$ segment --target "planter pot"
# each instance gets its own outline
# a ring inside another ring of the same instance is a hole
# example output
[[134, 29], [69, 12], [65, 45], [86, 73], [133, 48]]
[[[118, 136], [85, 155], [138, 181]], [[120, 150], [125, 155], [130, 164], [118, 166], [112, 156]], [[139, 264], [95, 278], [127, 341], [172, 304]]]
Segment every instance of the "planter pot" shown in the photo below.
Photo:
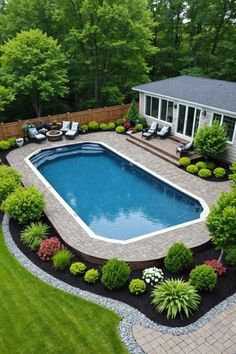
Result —
[[16, 144], [18, 147], [22, 147], [24, 143], [24, 139], [23, 138], [20, 138], [16, 139]]

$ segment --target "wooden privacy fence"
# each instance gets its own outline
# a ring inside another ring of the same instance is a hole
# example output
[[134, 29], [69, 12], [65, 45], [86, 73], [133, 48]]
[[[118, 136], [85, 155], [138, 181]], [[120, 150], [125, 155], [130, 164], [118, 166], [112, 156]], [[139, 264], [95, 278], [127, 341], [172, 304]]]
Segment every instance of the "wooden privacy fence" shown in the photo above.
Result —
[[19, 120], [15, 122], [5, 123], [0, 123], [0, 140], [4, 140], [13, 137], [22, 137], [22, 125], [28, 123], [36, 124], [41, 122], [50, 123], [54, 121], [60, 123], [63, 121], [75, 121], [80, 123], [80, 125], [89, 123], [91, 121], [95, 121], [99, 123], [103, 123], [114, 122], [118, 119], [123, 117], [127, 112], [129, 107], [129, 103], [125, 105], [122, 105], [95, 109], [91, 109], [84, 111], [69, 113], [62, 114], [50, 116], [50, 115], [42, 117], [24, 120]]

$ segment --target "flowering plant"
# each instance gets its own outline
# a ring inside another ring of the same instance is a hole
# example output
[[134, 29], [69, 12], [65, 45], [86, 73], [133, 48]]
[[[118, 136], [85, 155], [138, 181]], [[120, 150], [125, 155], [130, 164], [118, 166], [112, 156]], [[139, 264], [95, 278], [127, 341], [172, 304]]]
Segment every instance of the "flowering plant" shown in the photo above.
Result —
[[152, 268], [148, 268], [144, 270], [143, 269], [143, 274], [142, 278], [144, 279], [147, 284], [149, 284], [153, 285], [162, 282], [164, 279], [164, 275], [162, 270], [156, 267], [150, 267]]
[[45, 261], [46, 260], [50, 260], [51, 256], [58, 250], [62, 247], [61, 242], [57, 237], [50, 237], [50, 238], [42, 240], [41, 244], [40, 242], [40, 247], [37, 253], [37, 254], [41, 260]]
[[226, 272], [227, 267], [224, 267], [222, 263], [214, 259], [212, 260], [207, 260], [203, 263], [210, 266], [214, 269], [214, 270], [219, 276]]

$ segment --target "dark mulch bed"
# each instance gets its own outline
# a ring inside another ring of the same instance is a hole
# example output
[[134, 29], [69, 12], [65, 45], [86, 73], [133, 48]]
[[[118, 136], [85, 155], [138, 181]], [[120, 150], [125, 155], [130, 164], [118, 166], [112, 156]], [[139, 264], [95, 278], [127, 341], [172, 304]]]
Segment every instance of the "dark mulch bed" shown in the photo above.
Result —
[[[82, 277], [73, 277], [68, 270], [64, 271], [57, 271], [53, 269], [50, 262], [42, 262], [36, 254], [26, 247], [20, 242], [20, 234], [22, 227], [15, 221], [11, 220], [10, 225], [10, 229], [14, 240], [23, 253], [34, 263], [42, 269], [57, 278], [71, 285], [103, 296], [122, 301], [136, 308], [156, 323], [172, 327], [178, 327], [187, 325], [194, 322], [216, 305], [229, 296], [236, 292], [236, 276], [235, 278], [236, 267], [228, 267], [226, 274], [218, 278], [217, 288], [211, 293], [201, 293], [202, 301], [198, 311], [197, 311], [189, 319], [185, 318], [183, 320], [179, 317], [174, 320], [167, 320], [165, 316], [157, 313], [151, 304], [150, 291], [150, 287], [147, 293], [141, 296], [137, 296], [130, 294], [128, 287], [126, 287], [117, 291], [111, 291], [107, 289], [99, 282], [95, 285], [87, 284]], [[217, 258], [218, 254], [210, 245], [209, 248], [197, 253], [194, 257], [194, 265], [201, 264], [204, 260]], [[131, 278], [142, 277], [142, 270], [136, 270], [131, 273]], [[177, 276], [167, 271], [163, 266], [162, 268], [166, 278]], [[99, 267], [95, 264], [84, 261], [88, 268], [97, 268]], [[55, 229], [51, 225], [51, 236], [59, 236]], [[180, 274], [184, 279], [187, 279], [189, 273]], [[83, 261], [83, 259], [76, 256], [74, 257], [73, 262], [78, 260]], [[45, 216], [43, 222], [49, 222]]]

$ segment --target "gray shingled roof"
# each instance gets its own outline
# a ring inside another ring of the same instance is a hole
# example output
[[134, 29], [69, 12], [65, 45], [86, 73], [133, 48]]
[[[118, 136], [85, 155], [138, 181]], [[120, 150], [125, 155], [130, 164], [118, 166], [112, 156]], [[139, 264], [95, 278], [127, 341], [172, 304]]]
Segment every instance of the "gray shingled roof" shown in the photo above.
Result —
[[205, 106], [209, 106], [233, 112], [236, 112], [236, 82], [233, 82], [188, 76], [184, 75], [141, 85], [133, 87], [134, 90], [167, 96], [192, 102]]

